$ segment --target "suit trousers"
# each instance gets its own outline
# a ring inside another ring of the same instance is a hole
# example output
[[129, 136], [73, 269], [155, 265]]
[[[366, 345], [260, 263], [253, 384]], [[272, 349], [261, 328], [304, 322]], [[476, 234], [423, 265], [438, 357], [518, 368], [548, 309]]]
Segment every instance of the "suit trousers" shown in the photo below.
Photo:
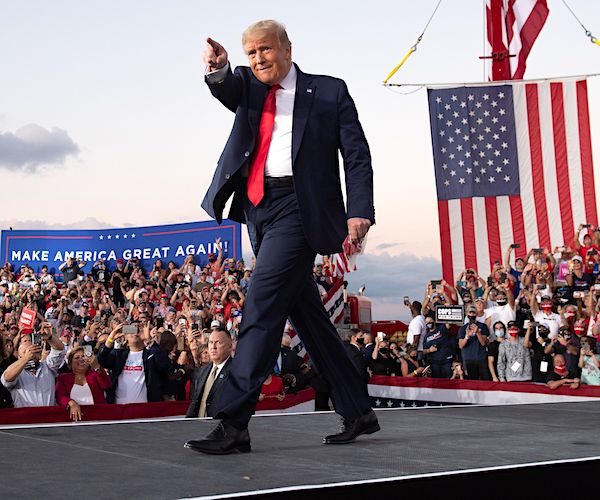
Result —
[[240, 429], [245, 428], [254, 412], [263, 381], [273, 371], [279, 354], [282, 335], [288, 316], [319, 373], [328, 383], [336, 412], [351, 421], [369, 412], [371, 407], [366, 384], [353, 365], [337, 332], [324, 309], [312, 272], [316, 254], [310, 247], [306, 239], [293, 187], [266, 187], [264, 197], [256, 207], [246, 200], [245, 207], [246, 222], [256, 261], [247, 294], [234, 358], [218, 404], [215, 418], [220, 418]]

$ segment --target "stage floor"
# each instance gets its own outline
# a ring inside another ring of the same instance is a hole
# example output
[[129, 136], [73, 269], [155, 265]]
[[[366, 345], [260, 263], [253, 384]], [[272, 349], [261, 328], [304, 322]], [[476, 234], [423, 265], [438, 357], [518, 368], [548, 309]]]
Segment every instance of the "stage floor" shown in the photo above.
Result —
[[213, 428], [214, 421], [189, 419], [137, 422], [0, 427], [0, 460], [3, 498], [100, 498], [165, 499], [235, 494], [284, 488], [292, 491], [307, 486], [369, 481], [431, 474], [600, 456], [600, 434], [597, 430], [600, 402], [585, 402], [483, 407], [479, 406], [413, 408], [376, 411], [383, 430], [373, 435], [361, 437], [353, 444], [341, 446], [321, 445], [323, 435], [338, 431], [339, 419], [333, 412], [254, 417], [251, 423], [252, 453], [223, 456], [205, 456], [182, 447], [187, 439], [201, 438]]

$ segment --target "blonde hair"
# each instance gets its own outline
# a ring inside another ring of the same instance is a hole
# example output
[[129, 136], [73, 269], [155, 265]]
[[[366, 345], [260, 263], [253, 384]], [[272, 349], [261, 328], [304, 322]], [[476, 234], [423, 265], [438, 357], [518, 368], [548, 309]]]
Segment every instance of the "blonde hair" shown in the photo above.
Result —
[[279, 42], [281, 47], [288, 47], [292, 45], [289, 39], [284, 25], [274, 20], [260, 20], [250, 25], [242, 34], [242, 45], [245, 45], [249, 38], [254, 37], [255, 35], [275, 34]]

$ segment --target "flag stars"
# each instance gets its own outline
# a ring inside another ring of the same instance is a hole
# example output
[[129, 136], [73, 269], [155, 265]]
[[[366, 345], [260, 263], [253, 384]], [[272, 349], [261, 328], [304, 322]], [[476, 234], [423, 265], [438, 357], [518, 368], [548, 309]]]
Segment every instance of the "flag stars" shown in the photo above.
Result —
[[439, 97], [436, 97], [436, 103], [439, 104], [443, 101], [442, 100], [441, 97], [437, 96]]
[[493, 100], [491, 103], [491, 105], [492, 107], [496, 107], [498, 105], [497, 101]]
[[451, 127], [453, 123], [451, 120], [447, 120], [449, 121], [446, 121], [446, 125], [447, 127]]
[[466, 108], [466, 101], [461, 101], [460, 105], [462, 109], [463, 108]]
[[510, 182], [510, 176], [506, 175], [504, 178], [505, 182], [508, 182], [506, 183]]
[[437, 117], [439, 120], [443, 119], [444, 115], [441, 113], [440, 112], [437, 116]]
[[471, 153], [470, 151], [466, 151], [464, 155], [465, 155], [466, 158], [470, 158], [471, 157]]
[[475, 111], [471, 110], [470, 112], [469, 110], [469, 116], [474, 117], [475, 115]]
[[494, 161], [491, 159], [487, 161], [488, 166], [490, 166], [490, 167], [494, 165]]
[[452, 107], [448, 104], [447, 104], [444, 106], [445, 110], [450, 110], [451, 108]]
[[504, 149], [508, 148], [508, 144], [505, 142], [504, 141], [501, 145], [502, 148]]
[[449, 153], [449, 157], [451, 160], [455, 159], [455, 155], [456, 154], [452, 153], [450, 155]]
[[445, 164], [442, 164], [442, 169], [446, 170], [448, 168], [447, 163], [443, 163]]
[[456, 95], [452, 95], [451, 98], [452, 101], [455, 102], [459, 99], [458, 98]]
[[485, 157], [485, 152], [481, 151], [479, 153], [479, 157], [481, 158]]
[[463, 146], [460, 144], [459, 143], [456, 147], [457, 151], [461, 151], [463, 150]]
[[456, 177], [456, 172], [455, 170], [451, 170], [450, 173], [450, 175], [454, 177], [455, 175]]
[[479, 177], [475, 177], [474, 181], [477, 183], [480, 183], [480, 179]]
[[486, 173], [487, 169], [482, 167], [480, 170], [480, 174], [483, 175]]
[[467, 125], [468, 124], [468, 120], [465, 118], [464, 117], [461, 121], [461, 122], [463, 125]]
[[503, 163], [505, 166], [509, 164], [509, 160], [505, 158], [503, 161]]
[[451, 183], [447, 180], [446, 181], [445, 179], [444, 184], [447, 188], [450, 184]]
[[459, 160], [458, 164], [459, 164], [460, 167], [464, 167], [465, 163], [465, 161], [463, 160]]
[[499, 134], [495, 133], [494, 135], [493, 133], [493, 138], [494, 140], [498, 140], [499, 138]]
[[466, 170], [467, 174], [472, 174], [472, 168], [467, 168]]
[[446, 147], [442, 147], [441, 150], [442, 153], [446, 153], [447, 152], [447, 148]]
[[501, 173], [502, 171], [502, 167], [498, 166], [497, 168], [496, 166], [496, 173]]
[[474, 95], [473, 94], [469, 94], [468, 96], [468, 100], [471, 101], [475, 100], [474, 99]]
[[448, 140], [449, 143], [453, 143], [454, 142], [454, 138], [453, 137], [449, 137]]
[[486, 109], [483, 113], [484, 116], [487, 117], [490, 115], [490, 112], [487, 110]]
[[478, 160], [474, 160], [473, 163], [473, 165], [477, 167], [478, 165], [479, 167], [479, 162]]
[[111, 240], [109, 239], [111, 239], [111, 235], [107, 235], [107, 239]]
[[498, 94], [498, 98], [501, 99], [505, 97], [505, 94], [503, 92], [499, 92]]
[[484, 94], [483, 97], [484, 100], [489, 100], [489, 94]]
[[489, 127], [485, 127], [484, 131], [487, 133], [490, 133], [491, 132], [491, 128], [488, 126]]
[[463, 178], [459, 178], [459, 183], [461, 184], [465, 184], [465, 179]]
[[481, 108], [482, 104], [481, 102], [476, 102], [475, 104], [476, 108]]
[[500, 116], [501, 115], [505, 115], [506, 113], [505, 109], [501, 108], [499, 111]]
[[455, 130], [455, 134], [458, 135], [462, 133], [460, 132], [462, 132], [460, 128], [456, 128]]
[[100, 240], [103, 240], [104, 238], [103, 234], [102, 236], [101, 234], [99, 237]]
[[477, 118], [476, 122], [477, 122], [478, 125], [481, 125], [483, 123], [483, 119], [481, 118]]
[[116, 234], [115, 237], [115, 239], [119, 239], [120, 235], [118, 234]]
[[470, 140], [469, 137], [470, 136], [464, 135], [463, 138], [464, 141], [466, 142]]
[[503, 125], [500, 127], [500, 131], [502, 132], [506, 132], [507, 131], [507, 127]]
[[477, 138], [479, 141], [483, 141], [484, 140], [484, 136], [481, 134], [480, 135], [479, 134]]
[[495, 178], [492, 176], [490, 176], [489, 179], [488, 179], [490, 183], [494, 183], [495, 182]]
[[493, 117], [492, 119], [492, 123], [496, 124], [497, 122], [498, 124], [499, 119], [497, 117]]
[[492, 149], [492, 145], [491, 143], [487, 143], [485, 146], [488, 150]]
[[453, 116], [454, 118], [458, 118], [460, 115], [456, 110], [453, 114]]
[[439, 133], [440, 136], [444, 136], [445, 135], [445, 131], [441, 130]]
[[126, 235], [125, 233], [123, 236], [124, 239], [127, 239], [128, 237], [127, 233]]
[[500, 151], [499, 150], [495, 150], [493, 154], [497, 157], [500, 155]]

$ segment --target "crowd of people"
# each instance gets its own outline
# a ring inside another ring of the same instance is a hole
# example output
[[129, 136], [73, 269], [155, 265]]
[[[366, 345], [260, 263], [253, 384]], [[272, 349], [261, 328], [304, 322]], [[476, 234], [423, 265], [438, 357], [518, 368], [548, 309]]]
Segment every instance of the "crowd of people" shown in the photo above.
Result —
[[[156, 260], [149, 270], [138, 259], [118, 260], [112, 272], [102, 259], [94, 263], [88, 273], [83, 272], [87, 263], [70, 258], [59, 267], [63, 279], [58, 283], [45, 265], [37, 275], [27, 264], [13, 270], [8, 262], [0, 272], [0, 408], [62, 405], [73, 420], [83, 419], [82, 405], [105, 403], [128, 403], [191, 399], [188, 416], [210, 416], [233, 355], [244, 308], [245, 295], [252, 280], [253, 260], [248, 267], [242, 259], [224, 258], [219, 240], [217, 254], [209, 254], [206, 266], [199, 266], [189, 254], [181, 266]], [[553, 389], [564, 385], [575, 389], [582, 385], [600, 385], [600, 228], [579, 226], [573, 245], [553, 249], [536, 248], [513, 260], [516, 244], [507, 249], [504, 262], [496, 262], [487, 279], [468, 268], [452, 282], [429, 281], [422, 301], [404, 299], [413, 316], [405, 336], [393, 337], [353, 329], [347, 347], [350, 358], [366, 381], [372, 374], [381, 375], [503, 381], [532, 381], [546, 384]], [[279, 358], [259, 397], [281, 399], [310, 385], [316, 390], [318, 409], [328, 409], [327, 386], [312, 367], [291, 348], [291, 338], [284, 333]], [[464, 325], [448, 324], [436, 321], [436, 306], [463, 305]], [[331, 262], [326, 258], [314, 267], [314, 280], [324, 296], [333, 284]], [[23, 308], [34, 312], [33, 328], [26, 328], [19, 322]]]
[[[166, 266], [157, 259], [149, 270], [136, 258], [116, 260], [116, 269], [110, 271], [103, 259], [93, 263], [90, 272], [84, 272], [85, 262], [70, 258], [59, 267], [62, 278], [59, 283], [45, 265], [37, 275], [27, 264], [13, 270], [8, 262], [0, 273], [0, 408], [61, 405], [74, 421], [84, 418], [81, 406], [90, 404], [150, 402], [191, 399], [188, 416], [209, 416], [233, 356], [244, 306], [245, 294], [251, 281], [254, 260], [247, 267], [242, 259], [223, 258], [222, 246], [217, 239], [218, 253], [208, 255], [208, 264], [200, 267], [189, 254], [181, 267], [170, 261]], [[321, 394], [323, 385], [310, 365], [291, 348], [291, 338], [284, 333], [280, 356], [271, 376], [265, 381], [260, 397], [281, 400], [289, 393], [295, 393], [311, 384]], [[34, 325], [26, 329], [20, 321], [22, 310], [33, 311]]]
[[[600, 386], [600, 228], [582, 224], [578, 228], [571, 244], [549, 250], [545, 248], [532, 248], [522, 257], [514, 256], [520, 244], [513, 244], [506, 250], [504, 262], [495, 262], [489, 277], [482, 277], [473, 269], [465, 269], [452, 284], [442, 280], [428, 282], [422, 302], [404, 299], [412, 314], [405, 345], [382, 338], [375, 340], [373, 349], [367, 353], [367, 360], [374, 373], [419, 376], [426, 373], [439, 378], [461, 378], [499, 382], [524, 381], [543, 383], [554, 389], [563, 385], [575, 389], [582, 385]], [[462, 305], [464, 309], [464, 324], [458, 325], [436, 321], [436, 306]]]

